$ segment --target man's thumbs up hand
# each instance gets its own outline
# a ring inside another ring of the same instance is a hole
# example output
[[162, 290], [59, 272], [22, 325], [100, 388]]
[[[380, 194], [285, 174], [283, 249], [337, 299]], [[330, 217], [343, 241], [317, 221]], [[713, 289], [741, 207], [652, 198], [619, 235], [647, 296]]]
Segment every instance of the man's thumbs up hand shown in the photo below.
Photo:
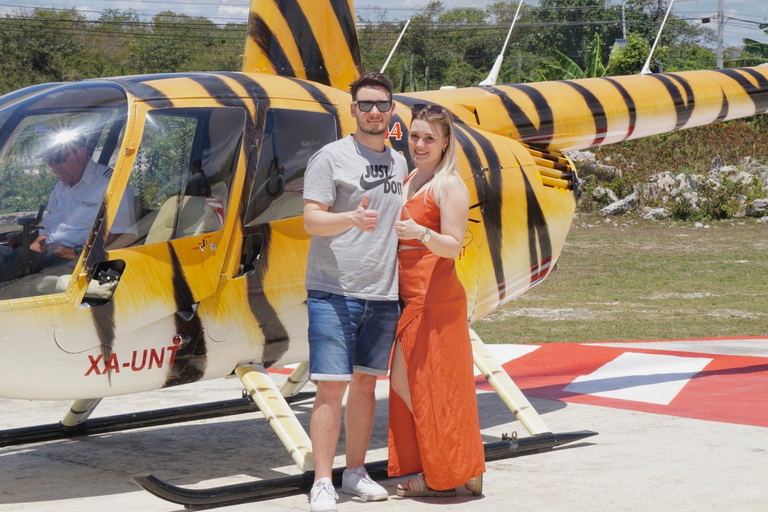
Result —
[[369, 198], [367, 194], [366, 194], [357, 208], [352, 214], [351, 217], [354, 227], [363, 231], [373, 231], [378, 223], [379, 212], [367, 209]]

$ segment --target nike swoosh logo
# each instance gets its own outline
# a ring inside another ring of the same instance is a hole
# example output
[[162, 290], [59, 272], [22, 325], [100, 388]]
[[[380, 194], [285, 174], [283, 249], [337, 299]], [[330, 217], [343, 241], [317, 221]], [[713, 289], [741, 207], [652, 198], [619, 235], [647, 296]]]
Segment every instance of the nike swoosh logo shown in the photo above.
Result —
[[360, 181], [360, 186], [365, 190], [371, 190], [381, 185], [394, 178], [394, 176], [387, 176], [381, 179], [372, 181], [366, 181], [362, 175]]

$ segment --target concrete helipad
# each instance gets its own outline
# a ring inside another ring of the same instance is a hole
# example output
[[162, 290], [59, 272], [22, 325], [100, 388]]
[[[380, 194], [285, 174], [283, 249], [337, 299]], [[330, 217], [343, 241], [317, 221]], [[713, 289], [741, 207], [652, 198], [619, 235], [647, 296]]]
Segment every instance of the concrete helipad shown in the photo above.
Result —
[[[529, 397], [552, 431], [594, 430], [600, 434], [583, 442], [544, 453], [488, 463], [484, 497], [463, 494], [451, 499], [400, 499], [394, 496], [397, 478], [383, 482], [393, 496], [387, 502], [365, 503], [342, 494], [338, 510], [392, 510], [586, 512], [649, 511], [768, 511], [768, 339], [742, 339], [492, 347], [499, 360]], [[129, 479], [130, 474], [152, 473], [179, 486], [202, 487], [296, 474], [292, 461], [259, 412], [240, 416], [0, 449], [0, 511], [176, 511], [184, 509], [139, 490]], [[105, 399], [94, 416], [115, 414], [240, 397], [241, 386], [238, 380], [218, 380], [138, 395]], [[70, 403], [0, 400], [0, 429], [57, 422]], [[497, 441], [504, 432], [528, 435], [499, 398], [478, 379], [481, 426], [485, 442]], [[377, 417], [368, 461], [386, 459], [386, 380], [379, 385]], [[306, 496], [290, 497], [229, 507], [220, 510], [308, 511]], [[300, 420], [307, 428], [311, 401], [293, 405]]]

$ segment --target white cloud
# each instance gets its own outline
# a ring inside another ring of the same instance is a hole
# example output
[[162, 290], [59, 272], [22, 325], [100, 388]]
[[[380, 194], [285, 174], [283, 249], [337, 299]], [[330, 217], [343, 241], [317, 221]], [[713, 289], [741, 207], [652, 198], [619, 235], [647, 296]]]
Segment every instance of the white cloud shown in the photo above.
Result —
[[218, 14], [238, 15], [242, 15], [245, 23], [247, 19], [249, 12], [249, 8], [245, 7], [230, 6], [226, 5], [219, 6]]

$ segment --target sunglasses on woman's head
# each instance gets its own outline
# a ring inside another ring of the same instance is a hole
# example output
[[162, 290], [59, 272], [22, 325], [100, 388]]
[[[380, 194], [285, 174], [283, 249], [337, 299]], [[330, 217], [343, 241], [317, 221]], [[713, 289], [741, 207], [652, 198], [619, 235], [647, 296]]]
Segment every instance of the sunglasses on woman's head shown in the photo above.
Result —
[[389, 100], [383, 101], [377, 101], [357, 100], [353, 102], [361, 112], [370, 112], [373, 108], [374, 104], [379, 112], [388, 112], [391, 108], [393, 102]]
[[416, 115], [422, 112], [422, 111], [427, 110], [428, 113], [438, 115], [445, 114], [445, 110], [439, 105], [414, 104], [411, 108], [412, 115]]

